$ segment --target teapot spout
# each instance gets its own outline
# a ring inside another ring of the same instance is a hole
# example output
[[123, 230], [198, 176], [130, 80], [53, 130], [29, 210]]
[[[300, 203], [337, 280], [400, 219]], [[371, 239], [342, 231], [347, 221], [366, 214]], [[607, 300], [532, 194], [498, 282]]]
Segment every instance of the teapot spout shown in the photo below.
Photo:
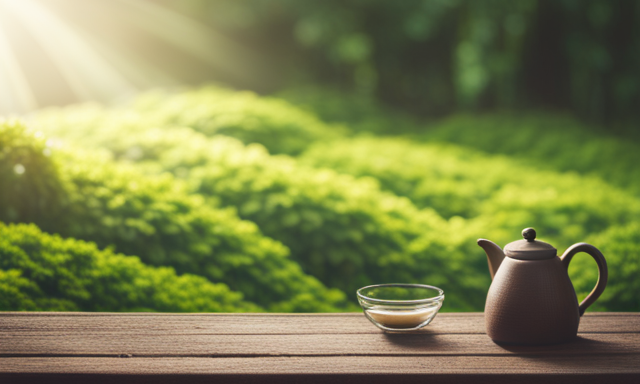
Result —
[[489, 270], [491, 275], [492, 281], [501, 264], [504, 259], [505, 255], [502, 249], [496, 244], [491, 241], [484, 239], [478, 239], [477, 242], [480, 247], [482, 247], [487, 255]]

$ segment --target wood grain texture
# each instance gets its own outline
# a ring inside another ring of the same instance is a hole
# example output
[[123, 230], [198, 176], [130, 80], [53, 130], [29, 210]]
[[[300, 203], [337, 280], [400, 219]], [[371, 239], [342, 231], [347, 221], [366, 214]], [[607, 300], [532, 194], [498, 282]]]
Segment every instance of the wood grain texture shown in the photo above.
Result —
[[534, 347], [496, 345], [484, 333], [484, 318], [482, 313], [441, 314], [424, 330], [409, 334], [385, 333], [377, 329], [360, 314], [172, 314], [0, 313], [0, 383], [25, 382], [129, 382], [260, 382], [266, 380], [281, 382], [389, 382], [401, 378], [401, 382], [458, 383], [530, 383], [542, 381], [546, 383], [631, 382], [640, 383], [640, 313], [596, 313], [583, 315], [578, 339], [564, 344]]
[[44, 380], [58, 382], [115, 382], [121, 383], [162, 382], [262, 382], [266, 381], [283, 382], [361, 382], [372, 383], [396, 381], [404, 383], [412, 382], [445, 383], [574, 383], [603, 382], [636, 383], [640, 374], [636, 356], [592, 356], [578, 360], [571, 356], [528, 358], [519, 356], [505, 357], [472, 356], [392, 357], [366, 357], [354, 356], [305, 358], [300, 357], [236, 358], [169, 358], [165, 359], [149, 358], [18, 358], [4, 359], [5, 364], [0, 367], [0, 379], [17, 382], [28, 378], [34, 381]]
[[[380, 330], [372, 325], [361, 313], [331, 314], [175, 314], [140, 313], [121, 314], [115, 313], [36, 313], [19, 312], [15, 313], [0, 313], [0, 336], [6, 332], [15, 333], [92, 331], [90, 332], [144, 333], [199, 334], [212, 330], [217, 334], [335, 334], [379, 334]], [[613, 333], [636, 332], [640, 329], [640, 316], [634, 313], [587, 313], [582, 317], [579, 330], [580, 334], [589, 333]], [[440, 313], [429, 326], [418, 332], [445, 334], [485, 334], [484, 314], [480, 313]], [[341, 326], [336, 330], [336, 322]]]
[[534, 348], [518, 346], [498, 346], [485, 335], [413, 334], [396, 334], [386, 333], [358, 335], [343, 334], [327, 335], [219, 335], [203, 333], [198, 335], [155, 335], [143, 334], [111, 335], [69, 332], [56, 335], [38, 336], [29, 335], [3, 337], [0, 346], [0, 356], [89, 356], [104, 357], [128, 354], [140, 357], [163, 356], [170, 357], [189, 356], [208, 357], [221, 356], [274, 356], [383, 355], [509, 355], [514, 353], [532, 355], [549, 355], [619, 353], [640, 353], [640, 334], [596, 334], [582, 335], [573, 342]]
[[399, 357], [325, 356], [311, 359], [304, 357], [224, 358], [86, 358], [6, 358], [0, 372], [6, 373], [19, 373], [25, 370], [34, 373], [65, 373], [120, 374], [178, 374], [182, 373], [205, 374], [291, 374], [326, 374], [338, 372], [353, 374], [373, 373], [378, 374], [393, 372], [400, 374], [482, 374], [513, 373], [534, 373], [544, 370], [548, 374], [563, 374], [632, 373], [640, 373], [640, 367], [631, 355], [588, 356], [578, 361], [571, 356], [555, 357], [544, 356], [532, 358], [514, 355], [509, 357], [481, 356], [435, 356], [423, 357], [419, 356]]

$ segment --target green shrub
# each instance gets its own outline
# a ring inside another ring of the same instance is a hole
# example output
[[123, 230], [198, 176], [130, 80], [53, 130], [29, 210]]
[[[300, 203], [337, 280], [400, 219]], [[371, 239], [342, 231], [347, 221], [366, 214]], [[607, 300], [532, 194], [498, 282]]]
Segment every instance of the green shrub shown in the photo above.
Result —
[[[270, 310], [283, 311], [326, 311], [344, 308], [344, 295], [336, 290], [329, 290], [313, 277], [304, 274], [298, 265], [288, 257], [288, 249], [281, 244], [262, 235], [255, 224], [239, 219], [233, 208], [221, 209], [207, 204], [201, 196], [190, 194], [185, 185], [168, 174], [147, 177], [130, 166], [111, 164], [105, 156], [63, 152], [57, 152], [51, 164], [59, 163], [59, 184], [63, 185], [64, 193], [59, 206], [41, 212], [33, 221], [45, 231], [96, 242], [100, 247], [115, 246], [119, 252], [138, 255], [148, 264], [174, 266], [179, 273], [195, 273], [229, 285], [232, 289], [242, 292], [246, 298]], [[20, 218], [0, 217], [1, 221], [27, 221]], [[10, 142], [0, 150], [9, 153], [14, 150]], [[0, 137], [4, 134], [5, 126], [0, 126]], [[0, 189], [8, 184], [0, 179]]]
[[64, 299], [47, 297], [39, 288], [35, 283], [26, 278], [22, 277], [22, 271], [17, 269], [4, 270], [0, 269], [0, 310], [25, 311], [46, 311], [50, 310], [57, 311], [75, 311], [79, 309], [72, 301]]
[[358, 176], [367, 176], [376, 178], [386, 190], [408, 197], [420, 207], [432, 207], [445, 217], [460, 216], [485, 222], [488, 228], [502, 228], [510, 232], [509, 238], [526, 226], [535, 226], [541, 235], [559, 241], [571, 242], [614, 225], [637, 221], [640, 216], [640, 202], [627, 192], [611, 187], [597, 178], [582, 177], [575, 174], [539, 170], [524, 163], [499, 156], [490, 156], [465, 148], [439, 144], [418, 144], [402, 139], [359, 138], [332, 143], [321, 143], [311, 147], [299, 160], [309, 165], [326, 167]]
[[293, 255], [305, 269], [329, 285], [351, 292], [359, 286], [374, 282], [385, 273], [378, 270], [390, 259], [397, 257], [405, 260], [409, 258], [408, 246], [424, 231], [445, 226], [446, 222], [431, 211], [420, 212], [408, 200], [380, 191], [376, 183], [370, 180], [361, 180], [326, 169], [322, 170], [299, 166], [292, 158], [271, 158], [262, 147], [256, 146], [245, 148], [239, 143], [226, 138], [212, 139], [210, 150], [206, 152], [207, 162], [201, 166], [191, 167], [189, 179], [194, 191], [218, 199], [222, 204], [237, 207], [240, 216], [257, 223], [265, 233], [289, 246]]
[[[595, 310], [618, 311], [640, 311], [640, 298], [638, 294], [640, 290], [640, 245], [640, 223], [635, 222], [628, 225], [613, 226], [606, 231], [591, 236], [585, 240], [592, 244], [602, 251], [607, 261], [609, 272], [609, 281], [607, 287], [601, 297], [590, 307]], [[592, 290], [598, 277], [598, 270], [595, 262], [587, 255], [579, 254], [572, 260], [569, 270], [578, 295], [582, 299]]]
[[[640, 226], [640, 201], [627, 192], [611, 186], [597, 178], [579, 176], [574, 173], [562, 173], [537, 170], [524, 163], [500, 156], [488, 156], [469, 149], [440, 144], [418, 144], [402, 139], [359, 138], [342, 142], [315, 144], [299, 159], [308, 165], [323, 166], [359, 176], [375, 177], [385, 189], [407, 196], [422, 206], [430, 206], [446, 216], [465, 216], [466, 243], [458, 242], [457, 246], [450, 240], [443, 241], [470, 258], [478, 253], [470, 248], [464, 249], [474, 236], [488, 238], [503, 246], [510, 241], [517, 240], [520, 229], [530, 226], [535, 226], [541, 239], [550, 242], [561, 252], [571, 244], [581, 241], [588, 241], [603, 251], [610, 267], [610, 279], [606, 293], [593, 308], [603, 310], [636, 310], [640, 301], [635, 297], [639, 250], [636, 244]], [[570, 273], [580, 297], [584, 297], [593, 287], [597, 278], [597, 268], [587, 255], [574, 258]], [[450, 270], [456, 261], [449, 260], [442, 270]]]
[[319, 143], [300, 156], [299, 161], [310, 166], [331, 168], [343, 173], [372, 177], [379, 181], [382, 188], [402, 196], [409, 197], [418, 207], [432, 207], [445, 217], [459, 216], [467, 218], [477, 216], [481, 209], [481, 203], [490, 197], [506, 180], [508, 164], [498, 159], [479, 156], [474, 151], [462, 151], [447, 145], [417, 145], [408, 140], [391, 138], [362, 137], [330, 143]]
[[394, 134], [413, 133], [424, 128], [424, 124], [419, 124], [418, 119], [407, 113], [391, 108], [375, 99], [372, 95], [362, 94], [350, 92], [340, 89], [323, 86], [306, 85], [285, 89], [276, 95], [295, 105], [317, 115], [324, 121], [348, 126], [350, 131], [372, 133], [377, 135], [384, 134]]
[[155, 130], [126, 135], [108, 142], [108, 148], [123, 156], [135, 148], [141, 154], [138, 161], [168, 170], [187, 179], [193, 191], [208, 196], [224, 205], [237, 207], [240, 216], [257, 223], [265, 234], [281, 241], [291, 248], [293, 254], [305, 269], [330, 285], [348, 289], [372, 282], [364, 272], [365, 265], [381, 256], [404, 251], [409, 241], [419, 235], [420, 230], [408, 224], [417, 213], [409, 201], [379, 192], [374, 182], [341, 175], [329, 170], [317, 170], [299, 166], [290, 158], [270, 156], [262, 146], [245, 146], [235, 139], [223, 137], [209, 138], [185, 128]]
[[299, 154], [313, 141], [335, 139], [346, 132], [343, 128], [326, 124], [317, 119], [314, 115], [292, 105], [281, 99], [270, 97], [260, 97], [250, 92], [238, 92], [210, 86], [194, 90], [173, 94], [159, 92], [143, 94], [136, 99], [130, 108], [108, 110], [94, 104], [70, 107], [62, 110], [52, 109], [39, 113], [36, 118], [37, 125], [49, 135], [73, 140], [95, 135], [90, 128], [103, 132], [92, 138], [94, 142], [107, 141], [111, 128], [121, 131], [126, 127], [127, 132], [142, 131], [156, 127], [189, 127], [208, 136], [223, 135], [234, 137], [245, 143], [261, 143], [273, 153]]
[[[351, 292], [364, 285], [387, 281], [419, 281], [429, 283], [440, 280], [450, 292], [464, 291], [470, 283], [468, 291], [481, 292], [489, 280], [475, 279], [468, 263], [461, 263], [469, 278], [461, 282], [455, 267], [445, 268], [446, 259], [460, 252], [439, 240], [447, 231], [448, 223], [429, 210], [419, 211], [408, 200], [380, 191], [374, 179], [360, 180], [325, 169], [321, 170], [300, 166], [291, 158], [270, 156], [262, 146], [253, 145], [245, 147], [235, 139], [222, 137], [208, 138], [187, 128], [158, 128], [126, 133], [124, 128], [113, 127], [107, 134], [105, 129], [94, 130], [96, 135], [74, 140], [84, 146], [106, 147], [120, 160], [135, 161], [137, 166], [146, 165], [149, 172], [169, 171], [188, 180], [192, 191], [207, 196], [214, 202], [237, 208], [240, 216], [257, 223], [265, 234], [281, 241], [291, 249], [293, 256], [307, 272], [316, 276], [327, 285]], [[479, 303], [470, 300], [471, 295], [460, 295], [459, 299], [448, 302], [452, 309], [480, 309]], [[443, 268], [433, 268], [437, 264]]]
[[636, 141], [601, 133], [569, 117], [545, 114], [514, 115], [510, 114], [485, 115], [484, 116], [460, 115], [444, 120], [430, 127], [424, 135], [420, 136], [420, 140], [454, 143], [490, 153], [503, 154], [522, 159], [538, 168], [560, 171], [575, 171], [585, 175], [595, 175], [609, 182], [632, 191], [636, 196], [640, 196], [640, 149]]
[[21, 219], [27, 221], [32, 221], [41, 216], [43, 212], [58, 208], [63, 198], [63, 188], [60, 182], [57, 169], [50, 159], [51, 149], [47, 146], [42, 134], [26, 133], [23, 125], [17, 121], [5, 121], [0, 118], [0, 220], [14, 220]]
[[235, 312], [260, 311], [260, 307], [242, 300], [242, 294], [231, 291], [225, 284], [213, 284], [201, 276], [187, 275], [177, 276], [172, 268], [165, 267], [155, 268], [144, 265], [137, 257], [115, 254], [109, 250], [99, 250], [95, 244], [43, 233], [34, 225], [6, 225], [0, 224], [0, 310], [71, 310], [94, 311], [152, 311], [175, 312]]
[[[617, 249], [609, 251], [615, 234], [638, 224], [640, 203], [632, 194], [608, 185], [597, 177], [554, 171], [554, 153], [548, 153], [549, 162], [528, 164], [526, 155], [513, 154], [516, 159], [494, 156], [464, 147], [439, 142], [438, 129], [420, 139], [433, 141], [423, 144], [396, 138], [362, 138], [307, 142], [311, 147], [296, 159], [283, 156], [271, 156], [259, 145], [244, 146], [235, 139], [206, 136], [215, 130], [198, 132], [186, 127], [144, 126], [145, 115], [135, 113], [136, 125], [106, 123], [99, 117], [57, 128], [58, 135], [82, 147], [107, 148], [117, 160], [134, 163], [136, 168], [150, 174], [168, 171], [188, 182], [188, 192], [205, 195], [208, 205], [234, 206], [241, 217], [257, 223], [265, 234], [283, 242], [306, 271], [317, 276], [325, 283], [351, 293], [362, 285], [385, 282], [419, 282], [441, 286], [447, 293], [447, 309], [481, 310], [489, 283], [486, 259], [474, 239], [484, 237], [503, 245], [518, 238], [523, 227], [535, 226], [542, 240], [552, 243], [559, 251], [578, 241], [590, 241], [605, 252], [613, 271], [623, 278], [610, 280], [608, 292], [620, 292], [632, 284], [630, 275], [621, 270]], [[582, 255], [572, 263], [571, 275], [581, 296], [593, 287], [595, 270]], [[635, 308], [633, 300], [622, 295], [620, 299], [604, 297], [595, 309]], [[523, 153], [538, 144], [526, 144], [536, 137], [518, 140], [514, 136], [511, 148], [523, 148]], [[461, 129], [450, 140], [466, 141], [465, 131]], [[489, 151], [488, 144], [477, 138], [479, 148]], [[633, 255], [632, 243], [626, 243], [624, 252]], [[504, 150], [504, 144], [497, 144], [496, 151]], [[82, 220], [92, 223], [97, 216]], [[529, 131], [526, 118], [523, 131]], [[569, 136], [557, 141], [568, 142]], [[154, 116], [150, 106], [147, 115]]]

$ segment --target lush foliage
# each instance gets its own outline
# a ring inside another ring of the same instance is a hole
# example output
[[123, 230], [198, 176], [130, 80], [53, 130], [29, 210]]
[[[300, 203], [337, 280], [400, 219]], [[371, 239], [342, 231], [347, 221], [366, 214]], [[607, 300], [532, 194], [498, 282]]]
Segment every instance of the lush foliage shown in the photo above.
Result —
[[0, 119], [0, 178], [2, 182], [0, 189], [0, 220], [6, 220], [10, 221], [20, 219], [27, 221], [32, 221], [39, 217], [43, 211], [54, 209], [59, 206], [63, 193], [63, 189], [59, 179], [57, 169], [50, 160], [51, 149], [47, 147], [42, 134], [25, 134], [23, 125], [17, 121], [4, 121]]
[[208, 136], [219, 135], [231, 136], [245, 143], [259, 143], [268, 148], [271, 153], [282, 153], [295, 155], [303, 150], [311, 141], [337, 139], [344, 131], [341, 127], [331, 126], [318, 120], [314, 114], [301, 110], [278, 98], [260, 97], [251, 92], [238, 92], [210, 86], [173, 95], [159, 93], [143, 95], [136, 100], [133, 109], [141, 114], [145, 120], [151, 117], [161, 126], [177, 125], [190, 127]]
[[626, 188], [640, 196], [640, 149], [637, 141], [627, 133], [620, 136], [605, 135], [595, 127], [586, 127], [575, 120], [566, 116], [542, 114], [515, 115], [511, 114], [481, 116], [459, 115], [430, 126], [420, 139], [429, 142], [435, 141], [460, 144], [490, 153], [500, 153], [525, 160], [539, 168], [576, 172], [595, 175], [613, 184]]
[[[352, 94], [343, 95], [325, 87], [295, 87], [279, 93], [282, 97], [306, 109], [314, 111], [323, 120], [345, 125], [360, 132], [394, 136], [403, 135], [413, 141], [424, 142], [433, 148], [437, 146], [450, 147], [452, 143], [469, 148], [472, 153], [479, 151], [491, 154], [503, 154], [509, 157], [535, 164], [535, 168], [557, 171], [574, 171], [586, 176], [596, 176], [610, 183], [628, 190], [636, 195], [640, 194], [640, 169], [636, 166], [640, 161], [640, 153], [635, 126], [617, 126], [617, 132], [604, 133], [603, 128], [596, 125], [586, 125], [568, 115], [549, 113], [527, 113], [459, 114], [434, 122], [419, 121], [406, 114], [389, 108], [370, 98], [358, 97]], [[403, 172], [416, 172], [408, 164]]]
[[[449, 224], [429, 209], [418, 210], [409, 201], [381, 191], [374, 180], [361, 180], [326, 169], [315, 169], [299, 165], [293, 158], [270, 156], [261, 145], [245, 147], [236, 140], [222, 137], [207, 138], [189, 129], [160, 128], [145, 131], [111, 126], [107, 129], [98, 129], [93, 125], [91, 134], [75, 141], [84, 146], [97, 146], [109, 149], [123, 160], [133, 160], [128, 154], [136, 150], [135, 161], [147, 166], [148, 171], [167, 170], [188, 180], [192, 190], [224, 205], [237, 207], [240, 216], [256, 223], [264, 233], [282, 242], [290, 248], [293, 256], [304, 269], [331, 287], [337, 287], [346, 292], [352, 292], [364, 285], [387, 281], [440, 279], [447, 285], [455, 276], [444, 277], [453, 269], [442, 267], [439, 278], [432, 268], [435, 262], [444, 265], [442, 248], [448, 246], [439, 241]], [[459, 297], [458, 308], [473, 308], [467, 298]], [[468, 284], [482, 285], [486, 281], [469, 278]], [[456, 291], [466, 284], [450, 289]], [[474, 271], [468, 270], [466, 275], [473, 275]], [[76, 132], [82, 128], [71, 126]]]
[[[637, 244], [629, 234], [640, 224], [640, 201], [632, 194], [610, 186], [600, 179], [538, 170], [525, 163], [498, 156], [489, 156], [466, 148], [432, 144], [420, 144], [400, 139], [359, 138], [330, 144], [317, 144], [300, 157], [302, 162], [313, 165], [328, 167], [353, 175], [375, 177], [385, 189], [410, 198], [418, 205], [431, 207], [446, 217], [461, 216], [468, 219], [464, 225], [468, 228], [477, 228], [477, 237], [487, 237], [501, 244], [514, 240], [519, 229], [533, 225], [543, 239], [552, 243], [561, 251], [579, 239], [591, 240], [606, 253], [612, 277], [607, 288], [611, 290], [598, 305], [602, 309], [636, 308], [640, 303], [632, 294], [623, 294], [634, 282], [632, 276], [638, 264]], [[597, 278], [597, 269], [586, 256], [575, 259], [571, 272], [577, 290], [582, 298], [591, 290]], [[476, 253], [470, 250], [468, 256]]]
[[[414, 1], [358, 0], [301, 1], [297, 0], [195, 0], [179, 2], [163, 0], [166, 5], [188, 10], [192, 15], [262, 54], [262, 62], [272, 63], [271, 76], [281, 84], [302, 78], [317, 82], [339, 84], [417, 112], [441, 115], [469, 108], [511, 108], [541, 106], [568, 109], [575, 114], [597, 121], [613, 121], [639, 117], [640, 87], [640, 57], [638, 53], [640, 6], [639, 2], [624, 0], [539, 0], [523, 1], [501, 0], [419, 0]], [[254, 81], [250, 87], [264, 87], [270, 78], [259, 83]]]
[[[598, 179], [535, 169], [524, 162], [515, 161], [499, 156], [488, 156], [472, 149], [440, 144], [417, 144], [407, 140], [388, 138], [359, 138], [328, 144], [318, 143], [301, 156], [301, 161], [311, 165], [326, 167], [358, 176], [370, 176], [380, 181], [382, 187], [399, 195], [406, 196], [419, 206], [432, 207], [445, 217], [460, 216], [467, 218], [492, 215], [494, 221], [504, 211], [509, 217], [514, 210], [530, 212], [522, 220], [532, 220], [551, 237], [565, 233], [572, 237], [602, 231], [612, 225], [629, 222], [640, 217], [640, 202], [631, 194], [613, 187]], [[522, 212], [505, 221], [517, 226], [521, 223]]]
[[335, 87], [306, 85], [287, 88], [276, 94], [290, 103], [315, 114], [323, 121], [333, 124], [348, 126], [349, 130], [355, 133], [365, 132], [380, 135], [391, 134], [395, 135], [402, 134], [413, 134], [424, 129], [426, 124], [415, 116], [390, 107], [378, 101], [370, 95], [365, 95], [349, 92], [345, 92]]
[[[189, 272], [203, 275], [215, 281], [220, 281], [245, 294], [246, 298], [273, 310], [296, 311], [321, 311], [334, 310], [344, 303], [344, 295], [338, 291], [330, 291], [314, 278], [303, 273], [299, 266], [288, 257], [288, 249], [281, 244], [262, 235], [254, 223], [238, 219], [234, 209], [220, 209], [206, 203], [201, 196], [189, 194], [186, 186], [169, 175], [146, 176], [131, 167], [111, 165], [106, 156], [91, 156], [86, 153], [57, 152], [56, 160], [60, 163], [58, 171], [60, 178], [55, 184], [62, 184], [64, 189], [60, 203], [40, 212], [32, 221], [44, 230], [66, 236], [93, 241], [102, 247], [114, 245], [119, 252], [137, 255], [148, 264], [174, 266], [179, 273]], [[14, 137], [16, 142], [23, 143], [24, 129], [20, 130], [14, 125], [4, 130], [0, 125], [0, 136]], [[10, 142], [5, 142], [4, 153], [11, 153], [14, 149]], [[4, 221], [26, 221], [26, 218], [0, 217]], [[48, 176], [37, 174], [40, 169], [33, 169], [34, 175], [24, 180]], [[23, 182], [14, 178], [12, 186]], [[36, 146], [32, 152], [39, 153], [40, 148]], [[24, 145], [17, 150], [25, 152]], [[51, 161], [51, 167], [56, 167], [55, 162]], [[19, 187], [10, 190], [20, 192]], [[10, 185], [2, 180], [1, 185]]]
[[[208, 136], [223, 135], [236, 138], [247, 144], [259, 143], [268, 148], [271, 153], [298, 154], [314, 141], [325, 141], [335, 139], [345, 132], [343, 127], [323, 123], [314, 114], [295, 107], [279, 98], [260, 97], [250, 92], [236, 92], [218, 87], [210, 86], [175, 94], [152, 92], [139, 96], [128, 109], [106, 110], [98, 105], [89, 104], [68, 108], [62, 113], [54, 109], [38, 113], [38, 125], [47, 129], [47, 132], [67, 140], [80, 139], [90, 139], [93, 144], [101, 143], [108, 144], [114, 137], [113, 130], [120, 134], [124, 132], [143, 132], [154, 127], [189, 127]], [[128, 154], [136, 157], [135, 151]]]
[[6, 225], [0, 222], [0, 310], [33, 310], [132, 311], [195, 312], [235, 312], [260, 311], [260, 307], [242, 300], [242, 294], [231, 291], [225, 284], [214, 284], [201, 276], [189, 275], [177, 276], [174, 270], [168, 267], [153, 268], [145, 265], [136, 257], [115, 254], [110, 250], [99, 250], [95, 244], [42, 233], [34, 224]]
[[[224, 284], [268, 310], [311, 311], [351, 309], [344, 300], [362, 285], [386, 282], [420, 282], [439, 286], [447, 292], [445, 308], [452, 310], [481, 310], [490, 281], [483, 252], [474, 242], [480, 236], [502, 245], [517, 239], [521, 228], [535, 226], [541, 238], [561, 250], [578, 241], [590, 241], [605, 253], [611, 271], [609, 287], [594, 309], [633, 310], [640, 304], [633, 292], [637, 285], [633, 277], [639, 264], [635, 232], [640, 227], [640, 203], [633, 187], [604, 174], [618, 166], [632, 171], [633, 156], [595, 155], [598, 139], [573, 120], [550, 116], [519, 118], [501, 115], [476, 118], [461, 116], [435, 125], [426, 133], [416, 134], [417, 121], [398, 119], [412, 135], [403, 138], [380, 135], [393, 131], [391, 115], [369, 103], [361, 105], [371, 116], [355, 130], [375, 132], [376, 136], [341, 136], [342, 130], [280, 100], [276, 104], [291, 112], [276, 114], [248, 129], [263, 98], [209, 87], [172, 96], [146, 95], [127, 108], [109, 109], [91, 105], [42, 113], [33, 124], [52, 138], [45, 143], [89, 150], [96, 153], [51, 148], [16, 124], [5, 124], [2, 154], [7, 160], [1, 175], [11, 181], [13, 188], [1, 188], [9, 203], [0, 202], [0, 221], [23, 220], [10, 209], [23, 181], [47, 179], [46, 188], [34, 189], [53, 202], [31, 219], [44, 230], [96, 242], [100, 247], [113, 246], [120, 252], [137, 255], [148, 264], [173, 266], [180, 273], [195, 273]], [[570, 270], [579, 297], [584, 297], [595, 284], [597, 269], [586, 255], [573, 260]], [[225, 113], [211, 98], [219, 93], [241, 98], [244, 104], [234, 128], [218, 129]], [[279, 142], [265, 133], [305, 131], [306, 122], [315, 121], [318, 132], [327, 131], [327, 137], [312, 132], [304, 140]], [[358, 117], [329, 106], [319, 112], [333, 121], [350, 122]], [[2, 277], [25, 292], [35, 288], [29, 280], [7, 270]], [[33, 156], [43, 165], [17, 174], [16, 163], [25, 164]], [[620, 151], [635, 145], [608, 137], [606, 144]], [[577, 158], [572, 160], [553, 145], [562, 141]], [[490, 131], [494, 125], [499, 133], [517, 127], [519, 135], [504, 137]], [[479, 132], [494, 135], [497, 147], [493, 149]], [[594, 158], [607, 159], [596, 167]], [[544, 165], [531, 161], [544, 158]], [[192, 109], [199, 118], [188, 116]]]
[[[604, 232], [594, 235], [587, 239], [589, 243], [597, 245], [607, 259], [609, 271], [609, 284], [600, 299], [594, 304], [593, 308], [612, 311], [640, 311], [640, 301], [637, 296], [640, 291], [640, 281], [638, 277], [640, 273], [640, 225], [637, 221], [628, 225], [618, 226], [613, 226]], [[597, 269], [594, 263], [590, 258], [583, 256], [573, 260], [569, 270], [579, 270], [580, 274], [574, 273], [573, 282], [578, 292], [588, 293], [597, 277]]]

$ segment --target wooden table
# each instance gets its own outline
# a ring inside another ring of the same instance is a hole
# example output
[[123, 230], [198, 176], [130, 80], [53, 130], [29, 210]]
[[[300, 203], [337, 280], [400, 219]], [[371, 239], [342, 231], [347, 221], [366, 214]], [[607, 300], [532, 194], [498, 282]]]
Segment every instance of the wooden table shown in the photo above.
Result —
[[361, 314], [120, 314], [96, 313], [0, 313], [0, 383], [24, 382], [135, 383], [187, 382], [260, 382], [266, 379], [281, 383], [294, 382], [317, 383], [349, 382], [434, 383], [575, 383], [640, 383], [640, 313], [588, 313], [582, 318], [579, 337], [575, 341], [560, 345], [537, 347], [502, 347], [493, 343], [484, 333], [484, 322], [482, 313], [439, 314], [431, 325], [419, 332], [409, 334], [385, 333], [376, 328]]

